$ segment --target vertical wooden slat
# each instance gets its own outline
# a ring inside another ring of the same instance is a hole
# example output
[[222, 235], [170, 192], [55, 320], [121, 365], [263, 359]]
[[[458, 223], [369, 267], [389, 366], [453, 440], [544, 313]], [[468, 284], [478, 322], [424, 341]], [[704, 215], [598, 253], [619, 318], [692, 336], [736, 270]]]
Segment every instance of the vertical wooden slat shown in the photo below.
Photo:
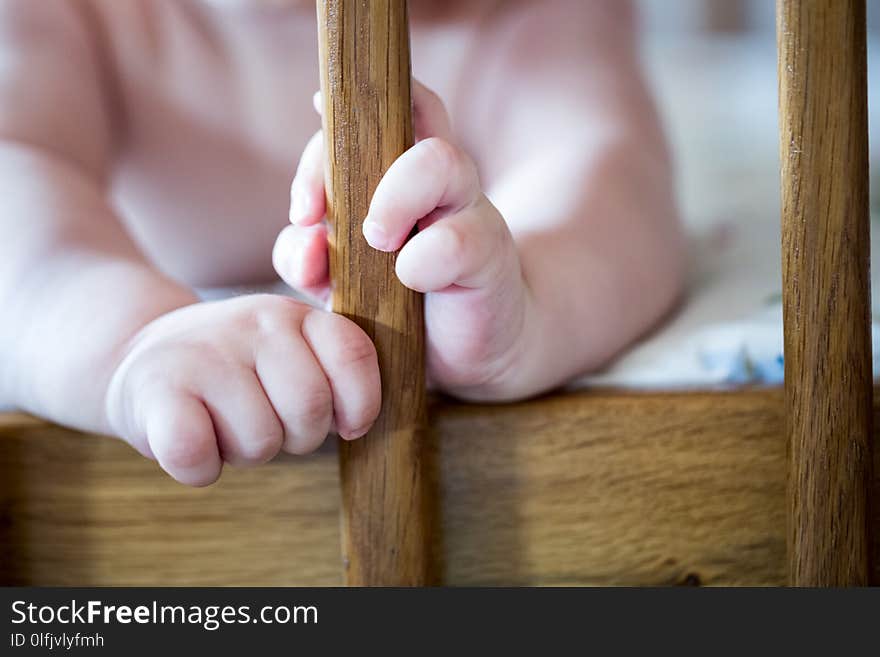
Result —
[[785, 383], [787, 435], [789, 442], [788, 535], [790, 584], [801, 586], [866, 585], [869, 575], [868, 496], [871, 468], [871, 414], [872, 392], [870, 315], [867, 96], [865, 0], [779, 0], [777, 6], [780, 95], [780, 133], [782, 176], [782, 251], [785, 340]]
[[421, 296], [401, 286], [394, 272], [395, 256], [369, 248], [360, 229], [376, 186], [387, 169], [412, 143], [410, 57], [406, 0], [317, 0], [327, 161], [330, 261], [334, 310], [355, 320], [376, 343], [382, 377], [383, 407], [378, 421], [366, 437], [340, 446], [343, 553], [347, 582], [351, 585], [421, 585], [429, 583], [430, 506], [422, 454], [425, 415], [423, 310]]

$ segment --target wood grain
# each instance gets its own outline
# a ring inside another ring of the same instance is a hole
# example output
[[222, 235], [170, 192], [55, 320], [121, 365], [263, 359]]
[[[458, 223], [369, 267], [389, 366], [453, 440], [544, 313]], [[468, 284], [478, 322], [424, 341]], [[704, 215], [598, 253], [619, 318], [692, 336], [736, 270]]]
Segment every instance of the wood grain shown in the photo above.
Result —
[[783, 301], [785, 332], [786, 430], [789, 444], [789, 581], [795, 585], [858, 585], [867, 583], [869, 570], [868, 491], [872, 462], [871, 429], [872, 390], [870, 312], [866, 42], [865, 0], [779, 0], [777, 7], [780, 93], [780, 131], [782, 174]]
[[[466, 405], [437, 399], [430, 407], [434, 431], [429, 450], [437, 461], [438, 500], [444, 533], [436, 539], [443, 583], [453, 585], [581, 585], [632, 584], [778, 585], [786, 583], [786, 466], [782, 391], [776, 390], [648, 394], [591, 391], [566, 393], [511, 406]], [[196, 491], [177, 484], [120, 441], [79, 434], [20, 416], [0, 416], [0, 580], [0, 584], [71, 585], [336, 585], [342, 582], [338, 556], [340, 495], [335, 451], [328, 449], [303, 459], [286, 458], [252, 470], [227, 469], [217, 485]], [[876, 537], [880, 528], [876, 512], [872, 525]], [[880, 483], [875, 480], [874, 501], [880, 497]]]
[[782, 433], [782, 398], [779, 390], [722, 393], [660, 394], [579, 393], [552, 397], [506, 407], [450, 405], [435, 415], [443, 479], [445, 581], [492, 585], [614, 585], [779, 584], [784, 582], [784, 482], [785, 460]]
[[279, 460], [253, 470], [226, 468], [218, 484], [202, 489], [189, 489], [171, 480], [153, 462], [137, 457], [129, 446], [112, 438], [84, 435], [34, 420], [0, 416], [0, 581], [5, 584], [116, 585], [244, 586], [248, 585], [343, 584], [339, 557], [339, 492], [335, 454], [295, 462]]
[[334, 310], [355, 320], [376, 343], [382, 377], [383, 406], [379, 418], [366, 438], [340, 446], [343, 552], [347, 583], [351, 585], [423, 585], [430, 581], [431, 496], [426, 491], [424, 450], [425, 404], [424, 326], [421, 296], [401, 286], [394, 272], [395, 256], [369, 248], [360, 231], [374, 191], [385, 171], [413, 142], [408, 24], [405, 0], [318, 0], [324, 128], [327, 157], [328, 215], [330, 222], [330, 263]]

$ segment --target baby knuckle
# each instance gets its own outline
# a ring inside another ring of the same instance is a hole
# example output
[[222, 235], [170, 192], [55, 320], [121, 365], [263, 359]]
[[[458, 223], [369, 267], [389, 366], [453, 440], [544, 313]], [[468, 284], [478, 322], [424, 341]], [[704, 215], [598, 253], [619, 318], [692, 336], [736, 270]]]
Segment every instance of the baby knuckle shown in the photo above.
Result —
[[461, 226], [451, 223], [446, 223], [439, 227], [445, 232], [446, 238], [446, 242], [447, 256], [452, 262], [460, 264], [466, 259], [469, 241], [466, 229]]
[[359, 327], [348, 321], [348, 325], [340, 330], [336, 342], [335, 357], [337, 364], [343, 367], [349, 367], [376, 362], [377, 358], [375, 347], [367, 335]]
[[263, 412], [259, 418], [255, 418], [249, 435], [245, 437], [240, 443], [237, 450], [241, 459], [247, 464], [263, 463], [274, 457], [280, 449], [284, 438], [284, 432], [280, 421], [274, 412]]
[[181, 483], [194, 487], [204, 487], [209, 486], [214, 483], [219, 479], [221, 473], [221, 469], [219, 466], [215, 468], [190, 474], [185, 477], [181, 477], [175, 478]]
[[252, 320], [256, 325], [258, 332], [265, 335], [282, 334], [287, 335], [298, 328], [308, 307], [292, 298], [278, 295], [261, 295], [261, 302], [252, 310]]
[[279, 451], [283, 442], [283, 432], [280, 427], [262, 433], [256, 434], [252, 439], [245, 442], [241, 449], [243, 459], [249, 463], [263, 463], [273, 458]]
[[352, 417], [353, 423], [358, 427], [362, 427], [372, 425], [378, 417], [381, 407], [381, 394], [367, 395], [363, 402], [353, 410]]
[[333, 405], [331, 393], [327, 388], [316, 387], [305, 391], [301, 394], [297, 401], [296, 420], [295, 424], [307, 431], [329, 426], [333, 411]]
[[284, 450], [288, 453], [298, 456], [304, 456], [313, 452], [322, 444], [327, 435], [327, 430], [314, 429], [310, 431], [301, 431], [289, 436], [284, 445]]
[[284, 443], [284, 451], [296, 455], [306, 455], [318, 448], [329, 432], [332, 419], [333, 410], [332, 399], [328, 391], [320, 394], [311, 393], [300, 399], [298, 411], [291, 416], [288, 422], [288, 429]]
[[173, 441], [168, 444], [162, 458], [168, 468], [176, 470], [192, 470], [200, 467], [212, 459], [215, 448], [215, 437], [204, 434], [181, 434], [179, 439]]
[[434, 167], [442, 174], [448, 175], [460, 164], [460, 153], [458, 148], [448, 141], [437, 137], [433, 137], [423, 141], [424, 147], [430, 155]]

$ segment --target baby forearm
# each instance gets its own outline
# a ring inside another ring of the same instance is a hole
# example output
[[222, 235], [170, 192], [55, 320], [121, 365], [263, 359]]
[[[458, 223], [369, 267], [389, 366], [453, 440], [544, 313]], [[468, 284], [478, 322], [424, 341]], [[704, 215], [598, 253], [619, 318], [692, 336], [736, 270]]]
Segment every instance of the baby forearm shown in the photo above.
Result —
[[74, 166], [52, 155], [5, 143], [0, 148], [0, 197], [5, 198], [0, 214], [0, 232], [6, 236], [0, 243], [0, 304], [7, 319], [0, 323], [0, 401], [69, 425], [96, 431], [107, 431], [103, 407], [104, 392], [114, 365], [127, 340], [150, 320], [168, 311], [194, 301], [193, 294], [157, 273], [144, 261], [105, 202], [100, 189]]
[[[520, 382], [536, 393], [601, 367], [650, 328], [671, 308], [681, 291], [683, 280], [683, 242], [676, 212], [669, 166], [662, 154], [631, 142], [609, 143], [605, 149], [595, 151], [589, 162], [573, 163], [567, 169], [544, 167], [547, 193], [538, 199], [509, 203], [502, 193], [500, 201], [508, 209], [531, 305], [524, 330]], [[532, 185], [542, 186], [533, 176]]]
[[103, 406], [105, 393], [111, 374], [123, 354], [125, 344], [136, 332], [157, 316], [195, 301], [189, 292], [158, 276], [151, 270], [132, 262], [105, 259], [97, 254], [93, 260], [54, 264], [40, 278], [40, 286], [26, 286], [22, 292], [3, 296], [3, 302], [16, 308], [16, 316], [25, 320], [17, 329], [3, 330], [0, 349], [11, 361], [11, 383], [1, 389], [15, 406], [64, 424], [98, 432], [107, 432]]

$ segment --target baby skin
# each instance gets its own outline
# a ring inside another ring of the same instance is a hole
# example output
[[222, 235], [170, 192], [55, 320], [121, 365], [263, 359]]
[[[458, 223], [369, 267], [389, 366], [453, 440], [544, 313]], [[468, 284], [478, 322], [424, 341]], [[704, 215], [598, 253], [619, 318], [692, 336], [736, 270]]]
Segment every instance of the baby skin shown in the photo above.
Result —
[[[0, 402], [72, 427], [119, 436], [182, 483], [205, 486], [217, 479], [223, 466], [265, 463], [280, 451], [306, 455], [333, 432], [350, 441], [365, 436], [380, 409], [380, 376], [373, 344], [355, 324], [324, 309], [329, 292], [323, 142], [314, 94], [319, 81], [314, 3], [296, 0], [90, 0], [58, 3], [0, 0], [0, 333]], [[425, 293], [428, 375], [431, 386], [465, 400], [516, 400], [546, 391], [602, 366], [656, 323], [678, 298], [682, 279], [682, 247], [664, 138], [639, 69], [632, 7], [618, 0], [585, 0], [433, 2], [411, 1], [416, 144], [393, 163], [375, 191], [362, 235], [375, 250], [397, 251], [396, 274], [404, 286]], [[313, 304], [267, 293], [200, 303], [195, 287], [269, 283], [277, 277], [314, 300]]]

